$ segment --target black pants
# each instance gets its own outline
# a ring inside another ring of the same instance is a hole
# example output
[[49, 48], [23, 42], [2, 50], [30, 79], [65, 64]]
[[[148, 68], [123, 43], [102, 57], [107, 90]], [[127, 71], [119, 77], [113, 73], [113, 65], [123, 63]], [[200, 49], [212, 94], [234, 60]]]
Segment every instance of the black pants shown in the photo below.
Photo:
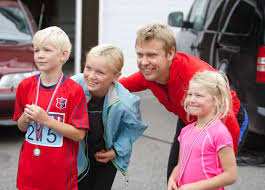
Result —
[[[172, 171], [177, 164], [178, 162], [179, 148], [179, 144], [178, 137], [180, 133], [182, 128], [186, 126], [184, 122], [180, 119], [178, 119], [176, 131], [173, 142], [171, 146], [171, 148], [168, 161], [167, 176], [167, 182], [169, 178], [172, 172]], [[245, 118], [245, 112], [242, 103], [238, 112], [237, 118], [239, 126], [240, 127], [241, 127]], [[247, 131], [249, 130], [246, 130], [242, 138], [242, 140], [240, 144], [239, 143], [238, 152], [239, 152], [243, 145], [246, 137], [247, 135]]]
[[112, 185], [116, 174], [117, 170], [111, 161], [107, 163], [106, 164], [97, 162], [94, 158], [90, 159], [90, 166], [88, 174], [78, 183], [78, 189], [81, 190], [111, 190]]

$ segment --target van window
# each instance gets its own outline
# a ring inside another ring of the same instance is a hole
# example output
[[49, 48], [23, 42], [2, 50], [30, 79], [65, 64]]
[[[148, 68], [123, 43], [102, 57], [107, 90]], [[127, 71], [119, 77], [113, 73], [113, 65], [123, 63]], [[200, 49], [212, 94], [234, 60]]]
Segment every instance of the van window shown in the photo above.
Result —
[[230, 33], [244, 34], [248, 34], [251, 30], [252, 23], [254, 14], [254, 7], [247, 3], [241, 0], [232, 13], [230, 20], [228, 16], [227, 25], [227, 27], [225, 31], [225, 32]]
[[191, 23], [193, 23], [193, 27], [194, 29], [198, 28], [202, 28], [206, 14], [207, 9], [209, 2], [209, 0], [195, 0], [192, 7], [191, 11], [189, 15], [188, 20]]

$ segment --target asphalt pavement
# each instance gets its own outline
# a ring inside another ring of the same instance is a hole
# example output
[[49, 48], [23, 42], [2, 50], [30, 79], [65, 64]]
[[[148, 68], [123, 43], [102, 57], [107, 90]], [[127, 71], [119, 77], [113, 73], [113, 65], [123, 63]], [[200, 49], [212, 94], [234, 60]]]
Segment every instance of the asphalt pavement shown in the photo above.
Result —
[[[128, 167], [129, 182], [127, 185], [124, 177], [119, 173], [117, 173], [112, 190], [165, 190], [167, 185], [166, 178], [168, 156], [173, 138], [176, 130], [177, 117], [171, 113], [168, 112], [157, 100], [149, 90], [144, 92], [139, 93], [135, 93], [140, 96], [142, 100], [141, 105], [142, 118], [149, 126], [142, 137], [134, 144], [132, 156], [129, 168]], [[258, 189], [260, 190], [265, 189], [265, 167], [250, 166], [246, 164], [245, 166], [238, 166], [238, 181], [234, 184], [225, 188], [227, 190], [251, 190]]]
[[[142, 99], [141, 106], [142, 118], [149, 126], [142, 137], [136, 141], [133, 147], [133, 151], [129, 168], [128, 167], [129, 183], [126, 184], [125, 177], [118, 172], [115, 179], [112, 190], [166, 190], [166, 177], [167, 163], [171, 142], [174, 136], [176, 124], [178, 118], [174, 115], [166, 111], [157, 100], [149, 91], [144, 91], [146, 92], [137, 93]], [[0, 126], [2, 130], [0, 134], [0, 190], [14, 190], [16, 183], [17, 166], [20, 147], [24, 138], [15, 130], [16, 126], [8, 127], [4, 127]], [[263, 190], [265, 185], [265, 168], [261, 167], [245, 165], [245, 166], [238, 166], [238, 179], [237, 183], [226, 188], [226, 190], [255, 190], [253, 189]]]

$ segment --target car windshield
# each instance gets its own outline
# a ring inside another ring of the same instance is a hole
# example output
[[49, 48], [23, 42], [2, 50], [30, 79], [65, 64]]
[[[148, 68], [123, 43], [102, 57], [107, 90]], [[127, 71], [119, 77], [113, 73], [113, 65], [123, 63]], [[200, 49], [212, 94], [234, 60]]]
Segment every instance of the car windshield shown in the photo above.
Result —
[[15, 7], [2, 7], [4, 6], [0, 7], [0, 43], [3, 42], [27, 42], [32, 40], [32, 35], [29, 26], [25, 17], [23, 13], [19, 8]]
[[192, 7], [191, 11], [189, 15], [188, 20], [190, 23], [194, 23], [196, 25], [201, 25], [198, 27], [201, 27], [204, 21], [206, 13], [207, 7], [209, 3], [209, 0], [195, 0]]

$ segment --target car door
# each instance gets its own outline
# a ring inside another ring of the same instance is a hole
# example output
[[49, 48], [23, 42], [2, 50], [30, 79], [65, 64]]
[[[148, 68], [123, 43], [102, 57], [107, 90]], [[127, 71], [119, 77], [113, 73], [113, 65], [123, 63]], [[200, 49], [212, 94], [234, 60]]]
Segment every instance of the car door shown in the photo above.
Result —
[[255, 126], [256, 108], [256, 73], [257, 51], [259, 40], [258, 32], [262, 22], [261, 14], [257, 8], [256, 0], [230, 0], [226, 7], [226, 11], [222, 20], [220, 30], [216, 39], [215, 58], [215, 67], [220, 70], [223, 70], [228, 76], [230, 80], [230, 85], [237, 93], [240, 99], [247, 108], [249, 114], [250, 128]]
[[195, 0], [192, 6], [187, 18], [185, 22], [189, 23], [189, 27], [182, 28], [178, 33], [176, 38], [177, 46], [177, 51], [186, 53], [191, 55], [198, 56], [199, 56], [199, 52], [201, 48], [201, 46], [199, 40], [203, 34], [204, 33], [203, 29], [206, 15], [208, 7], [210, 1], [208, 0]]
[[196, 56], [208, 63], [212, 65], [214, 61], [211, 61], [211, 55], [213, 51], [213, 41], [215, 41], [221, 16], [223, 11], [226, 0], [195, 0], [187, 19], [188, 23], [191, 23], [191, 27], [187, 29], [183, 29], [177, 39], [177, 44], [181, 45], [180, 51]]
[[255, 33], [257, 21], [257, 16], [255, 12], [255, 0], [238, 0], [236, 1], [230, 0], [226, 7], [226, 11], [224, 14], [215, 44], [215, 61], [214, 65], [217, 69], [225, 71], [230, 78], [234, 86], [238, 86], [239, 79], [242, 78], [243, 80], [247, 77], [248, 79], [245, 84], [249, 82], [248, 86], [254, 87], [256, 85], [252, 82], [256, 80], [255, 73], [256, 75], [256, 67], [257, 45], [257, 41], [258, 41], [256, 33]]

